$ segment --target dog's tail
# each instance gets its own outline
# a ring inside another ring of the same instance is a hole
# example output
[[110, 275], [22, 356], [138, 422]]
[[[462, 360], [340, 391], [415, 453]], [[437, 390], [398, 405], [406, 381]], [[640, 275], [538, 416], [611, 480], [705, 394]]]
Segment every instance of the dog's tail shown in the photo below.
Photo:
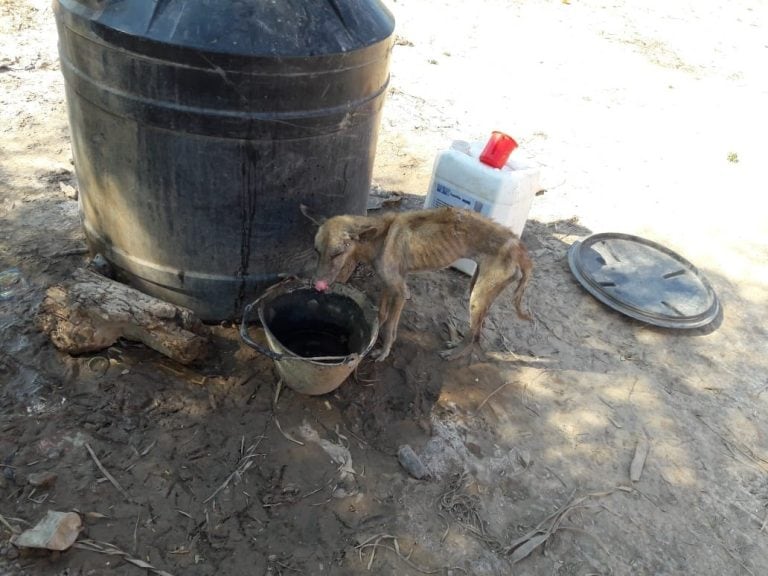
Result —
[[521, 273], [521, 275], [514, 293], [514, 304], [519, 317], [526, 320], [532, 320], [531, 316], [522, 310], [522, 300], [525, 290], [530, 279], [533, 267], [533, 263], [528, 255], [526, 248], [518, 242], [515, 247], [516, 257], [516, 261]]

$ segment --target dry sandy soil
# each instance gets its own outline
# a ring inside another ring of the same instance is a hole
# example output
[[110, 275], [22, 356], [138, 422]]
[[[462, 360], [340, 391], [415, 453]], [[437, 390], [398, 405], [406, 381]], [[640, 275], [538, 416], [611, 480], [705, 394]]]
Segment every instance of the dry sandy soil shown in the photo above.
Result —
[[[465, 323], [467, 279], [453, 271], [414, 276], [399, 341], [389, 362], [364, 362], [357, 375], [328, 397], [309, 398], [284, 390], [274, 408], [275, 378], [271, 364], [242, 346], [232, 328], [216, 328], [214, 357], [200, 366], [184, 370], [140, 346], [122, 343], [101, 354], [110, 364], [102, 374], [88, 368], [103, 363], [63, 356], [34, 328], [33, 315], [47, 286], [64, 278], [86, 259], [75, 202], [62, 195], [59, 183], [75, 182], [50, 1], [1, 0], [0, 13], [0, 270], [18, 266], [26, 281], [0, 307], [0, 574], [95, 575], [157, 573], [125, 560], [126, 556], [174, 575], [407, 574], [535, 575], [642, 574], [768, 574], [768, 332], [765, 327], [768, 286], [764, 163], [768, 92], [768, 4], [757, 0], [690, 2], [391, 0], [398, 33], [374, 179], [383, 190], [424, 195], [434, 155], [454, 138], [483, 139], [495, 128], [517, 136], [522, 150], [542, 165], [545, 192], [537, 197], [524, 236], [537, 266], [526, 301], [537, 320], [530, 325], [515, 318], [507, 292], [493, 310], [483, 337], [491, 358], [474, 364], [444, 362], [438, 357], [449, 317]], [[652, 328], [612, 312], [581, 290], [567, 269], [566, 252], [572, 242], [599, 230], [635, 233], [666, 244], [696, 263], [710, 278], [723, 303], [724, 316], [711, 328], [687, 333]], [[82, 513], [88, 539], [124, 556], [74, 549], [55, 557], [21, 555], [7, 542], [12, 530], [36, 523], [49, 509]], [[518, 562], [512, 545], [558, 510], [564, 513], [546, 543]], [[398, 465], [396, 450], [408, 443], [431, 469], [431, 479], [414, 480]], [[639, 482], [630, 482], [629, 469], [637, 442], [646, 437], [651, 447]], [[86, 450], [86, 442], [125, 491], [124, 496], [103, 476]], [[57, 473], [55, 485], [39, 489], [28, 484], [30, 473]], [[363, 269], [352, 281], [375, 296], [378, 282]]]

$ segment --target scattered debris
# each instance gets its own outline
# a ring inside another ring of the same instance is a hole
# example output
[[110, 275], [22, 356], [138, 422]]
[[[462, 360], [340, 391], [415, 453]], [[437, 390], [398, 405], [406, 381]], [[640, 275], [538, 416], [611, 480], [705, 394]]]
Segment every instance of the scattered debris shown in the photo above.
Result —
[[65, 196], [67, 198], [71, 200], [78, 200], [78, 191], [75, 187], [63, 181], [59, 181], [59, 187], [62, 192]]
[[718, 430], [706, 421], [702, 415], [697, 415], [697, 418], [709, 429], [718, 436], [734, 459], [752, 467], [757, 470], [763, 473], [768, 473], [768, 458], [755, 453], [750, 447], [734, 439], [732, 439], [733, 435], [730, 431], [726, 434]]
[[85, 447], [92, 458], [101, 472], [125, 498], [128, 502], [133, 502], [133, 500], [130, 496], [122, 487], [114, 477], [110, 474], [99, 460], [94, 452], [88, 443], [84, 443]]
[[510, 561], [514, 564], [524, 559], [540, 546], [546, 546], [549, 540], [561, 527], [562, 523], [571, 511], [581, 508], [585, 508], [585, 501], [610, 495], [619, 490], [631, 492], [630, 488], [618, 487], [609, 491], [589, 493], [583, 496], [576, 498], [571, 497], [568, 502], [543, 520], [531, 531], [507, 544], [504, 549], [504, 553], [511, 554]]
[[398, 192], [390, 192], [375, 187], [370, 193], [368, 198], [367, 209], [369, 211], [399, 206], [404, 196]]
[[640, 480], [647, 456], [649, 452], [650, 444], [646, 434], [639, 438], [637, 442], [633, 459], [630, 466], [630, 478], [632, 482], [637, 482]]
[[[377, 548], [382, 548], [394, 552], [400, 560], [412, 569], [423, 574], [432, 574], [445, 573], [448, 569], [440, 568], [432, 569], [422, 567], [416, 564], [410, 559], [413, 552], [412, 549], [406, 556], [401, 552], [399, 543], [397, 537], [387, 534], [379, 534], [364, 540], [356, 546], [361, 563], [364, 561], [363, 556], [365, 550], [371, 548], [371, 555], [366, 565], [367, 570], [371, 571]], [[392, 545], [381, 544], [382, 541], [391, 541]]]
[[[448, 488], [438, 501], [438, 509], [446, 514], [466, 531], [495, 550], [500, 549], [502, 545], [499, 541], [488, 534], [486, 524], [480, 515], [480, 499], [478, 494], [468, 494], [468, 475], [465, 471], [460, 474], [455, 475]], [[444, 514], [439, 515], [445, 520], [447, 525], [440, 541], [444, 541], [450, 530], [450, 522], [445, 519]]]
[[43, 173], [39, 176], [40, 179], [48, 183], [53, 184], [65, 181], [71, 181], [73, 177], [73, 173], [70, 169], [66, 168], [58, 168], [56, 169], [50, 170]]
[[101, 253], [97, 253], [88, 264], [87, 268], [104, 277], [111, 279], [115, 278], [114, 270], [112, 266]]
[[301, 574], [302, 571], [291, 566], [286, 559], [282, 559], [275, 554], [270, 554], [267, 558], [268, 565], [265, 576], [282, 576], [284, 570]]
[[508, 381], [499, 386], [484, 399], [479, 405], [475, 411], [476, 415], [490, 399], [490, 398], [496, 394], [512, 382]]
[[420, 480], [426, 478], [430, 475], [429, 471], [419, 457], [409, 445], [405, 444], [400, 446], [397, 454], [398, 460], [403, 468], [413, 477]]
[[55, 551], [61, 551], [69, 549], [75, 541], [82, 527], [82, 520], [79, 515], [73, 512], [66, 513], [49, 510], [44, 518], [33, 527], [11, 538], [11, 543], [20, 548], [28, 548], [45, 549]]
[[343, 479], [354, 476], [356, 472], [352, 466], [352, 459], [351, 454], [348, 448], [340, 444], [336, 444], [325, 439], [320, 438], [318, 432], [305, 420], [300, 428], [300, 432], [302, 436], [306, 441], [318, 444], [330, 457], [333, 462], [339, 466], [338, 470], [340, 474], [340, 478]]
[[276, 416], [274, 419], [276, 426], [278, 430], [285, 438], [291, 442], [300, 446], [304, 446], [305, 444], [295, 438], [284, 431], [281, 426]]
[[132, 556], [113, 545], [108, 543], [85, 539], [77, 542], [72, 547], [84, 550], [112, 556], [120, 556], [127, 562], [136, 566], [150, 571], [158, 576], [174, 576], [163, 570], [158, 569], [146, 562]]
[[350, 497], [360, 493], [355, 476], [359, 474], [352, 466], [352, 459], [351, 454], [347, 446], [348, 442], [346, 437], [336, 432], [337, 436], [343, 443], [337, 444], [320, 437], [317, 431], [312, 428], [305, 420], [299, 428], [300, 433], [305, 440], [319, 445], [337, 467], [336, 471], [338, 478], [335, 485], [331, 491], [331, 497], [339, 499]]
[[56, 481], [58, 477], [57, 474], [49, 471], [43, 471], [45, 472], [32, 473], [27, 476], [27, 481], [30, 486], [36, 487], [47, 488], [53, 485]]
[[257, 452], [258, 447], [264, 438], [263, 434], [258, 439], [256, 443], [252, 445], [242, 454], [240, 459], [237, 464], [235, 469], [226, 479], [202, 504], [206, 504], [217, 496], [216, 495], [227, 487], [233, 480], [237, 483], [241, 480], [243, 476], [252, 466], [256, 457], [264, 455]]
[[105, 519], [109, 519], [110, 516], [97, 512], [91, 511], [93, 512], [87, 512], [84, 514], [86, 521], [91, 521], [96, 522], [94, 521]]
[[13, 297], [25, 287], [26, 283], [19, 269], [15, 267], [0, 271], [0, 301], [11, 299]]
[[89, 370], [100, 376], [104, 376], [108, 370], [110, 366], [110, 361], [107, 357], [101, 356], [96, 356], [89, 359], [87, 363]]
[[7, 530], [12, 534], [17, 534], [21, 531], [20, 530], [19, 528], [15, 526], [10, 524], [8, 520], [1, 514], [0, 515], [0, 524], [1, 524], [6, 527]]
[[208, 330], [191, 310], [165, 302], [87, 270], [81, 269], [75, 272], [71, 281], [53, 286], [47, 290], [46, 297], [41, 305], [38, 320], [40, 328], [49, 335], [53, 343], [58, 349], [73, 355], [101, 350], [112, 345], [120, 338], [141, 342], [180, 363], [187, 364], [207, 355]]

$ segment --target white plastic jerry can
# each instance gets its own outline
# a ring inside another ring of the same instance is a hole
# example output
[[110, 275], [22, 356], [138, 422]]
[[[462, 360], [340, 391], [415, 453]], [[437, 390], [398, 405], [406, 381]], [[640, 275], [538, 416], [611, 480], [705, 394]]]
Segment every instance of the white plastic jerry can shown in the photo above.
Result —
[[[507, 159], [511, 150], [502, 152], [501, 157], [488, 158], [488, 150], [491, 144], [473, 143], [458, 140], [453, 142], [450, 148], [439, 153], [435, 161], [428, 193], [424, 205], [425, 209], [449, 206], [476, 211], [508, 227], [519, 236], [523, 233], [534, 196], [539, 190], [539, 171], [537, 167], [516, 159]], [[473, 275], [477, 264], [471, 259], [460, 259], [451, 266], [469, 275]], [[517, 144], [510, 137], [512, 150]], [[498, 169], [485, 161], [502, 166]]]

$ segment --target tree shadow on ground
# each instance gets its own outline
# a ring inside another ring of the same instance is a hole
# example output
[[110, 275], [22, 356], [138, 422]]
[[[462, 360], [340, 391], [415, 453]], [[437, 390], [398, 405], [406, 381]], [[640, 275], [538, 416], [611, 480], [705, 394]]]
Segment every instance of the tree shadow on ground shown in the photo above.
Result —
[[[711, 572], [711, 565], [733, 567], [724, 546], [754, 571], [767, 561], [765, 549], [751, 540], [768, 497], [764, 441], [756, 408], [765, 403], [766, 355], [747, 354], [758, 332], [728, 312], [718, 330], [683, 333], [646, 327], [597, 303], [571, 276], [566, 257], [571, 242], [590, 233], [573, 220], [550, 223], [530, 221], [523, 236], [537, 266], [525, 302], [537, 319], [532, 325], [516, 318], [508, 291], [493, 308], [483, 336], [488, 359], [477, 362], [447, 362], [439, 357], [447, 317], [466, 323], [468, 277], [451, 270], [414, 275], [400, 335], [390, 360], [381, 364], [368, 360], [334, 393], [320, 397], [301, 396], [284, 387], [276, 403], [277, 379], [272, 363], [241, 344], [234, 327], [214, 327], [214, 357], [205, 364], [184, 369], [137, 345], [122, 343], [99, 355], [109, 358], [107, 371], [94, 372], [90, 357], [71, 358], [58, 354], [33, 326], [34, 299], [1, 302], [3, 318], [14, 323], [2, 338], [2, 457], [14, 474], [5, 474], [4, 501], [15, 508], [11, 516], [33, 521], [42, 513], [41, 495], [63, 508], [109, 515], [111, 520], [92, 520], [89, 536], [111, 543], [171, 572], [246, 574], [282, 565], [312, 574], [321, 563], [332, 574], [357, 574], [363, 567], [354, 548], [366, 535], [393, 534], [421, 567], [457, 566], [472, 574], [496, 574], [512, 569], [502, 547], [534, 526], [572, 496], [625, 487], [570, 516], [545, 557], [536, 552], [514, 568], [520, 574]], [[48, 282], [60, 280], [76, 262], [51, 256], [45, 230], [18, 230], [24, 241], [5, 244], [6, 257], [29, 270], [38, 295]], [[29, 566], [41, 574], [102, 569], [102, 557], [72, 550], [56, 564], [31, 560]], [[432, 472], [429, 481], [415, 481], [399, 466], [396, 453], [400, 445], [409, 444]], [[727, 306], [765, 307], [766, 301], [749, 301], [725, 277], [706, 271]], [[638, 440], [648, 435], [652, 446], [640, 482], [630, 484], [627, 473]], [[381, 548], [372, 566], [381, 573], [418, 574], [395, 554]], [[101, 475], [82, 446], [87, 440], [133, 500], [127, 501]], [[43, 493], [26, 484], [27, 475], [42, 468], [59, 474], [58, 483]], [[374, 298], [380, 285], [369, 269], [359, 268], [351, 282]], [[466, 508], [446, 508], [446, 493]], [[404, 208], [420, 204], [417, 197], [404, 199]], [[74, 213], [64, 229], [78, 225]]]

